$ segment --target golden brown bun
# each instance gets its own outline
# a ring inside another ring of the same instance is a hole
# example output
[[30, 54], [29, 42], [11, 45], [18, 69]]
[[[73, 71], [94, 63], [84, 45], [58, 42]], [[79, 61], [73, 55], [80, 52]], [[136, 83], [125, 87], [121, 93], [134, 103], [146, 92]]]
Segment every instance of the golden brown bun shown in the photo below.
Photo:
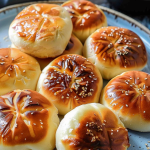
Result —
[[96, 6], [96, 5], [89, 1], [83, 0], [71, 0], [73, 1], [68, 1], [66, 2], [62, 5], [70, 14], [72, 20], [73, 26], [73, 33], [80, 39], [83, 44], [84, 42], [90, 34], [94, 32], [95, 30], [104, 26], [107, 26], [107, 20], [105, 15], [101, 9]]
[[3, 150], [53, 150], [55, 147], [55, 133], [59, 123], [59, 119], [57, 115], [58, 112], [56, 108], [53, 104], [48, 101], [45, 97], [38, 93], [34, 91], [30, 90], [15, 90], [11, 92], [2, 96], [0, 96], [0, 121], [0, 149]]
[[61, 54], [62, 54], [66, 47], [71, 36], [72, 30], [72, 24], [69, 13], [62, 7], [58, 5], [52, 4], [48, 4], [40, 3], [38, 4], [34, 4], [27, 7], [22, 11], [18, 14], [11, 24], [9, 30], [9, 35], [10, 39], [15, 46], [22, 51], [36, 57], [40, 58], [55, 57]]
[[94, 104], [88, 104], [79, 106], [74, 109], [67, 114], [66, 114], [64, 118], [61, 122], [57, 130], [56, 135], [56, 146], [57, 150], [77, 150], [81, 149], [88, 150], [125, 150], [129, 147], [129, 143], [128, 132], [125, 128], [123, 124], [117, 116], [110, 110], [104, 106], [100, 104], [92, 103]]
[[83, 55], [96, 65], [99, 69], [104, 79], [110, 79], [123, 72], [131, 70], [140, 70], [146, 65], [147, 61], [147, 56], [146, 49], [143, 42], [142, 41], [138, 35], [128, 29], [109, 26], [111, 27], [106, 27], [99, 29], [92, 34], [86, 41], [84, 45], [83, 51]]
[[[71, 38], [66, 48], [65, 49], [65, 50], [62, 54], [62, 55], [67, 54], [77, 54], [82, 55], [82, 52], [83, 46], [79, 39], [75, 36], [72, 34]], [[42, 71], [52, 60], [56, 59], [54, 58], [50, 58], [44, 59], [36, 58], [40, 65]]]
[[17, 49], [11, 48], [1, 48], [0, 51], [0, 95], [6, 94], [7, 93], [15, 89], [28, 89], [35, 90], [37, 82], [41, 72], [40, 67], [40, 66], [36, 60], [32, 57], [24, 53]]
[[109, 108], [115, 113], [117, 114], [122, 121], [127, 129], [128, 128], [129, 128], [133, 130], [145, 132], [150, 132], [150, 96], [150, 75], [144, 72], [138, 71], [130, 71], [121, 74], [114, 78], [109, 82], [108, 83], [104, 89], [101, 96], [100, 102]]
[[85, 58], [79, 55], [75, 54], [71, 54], [69, 55], [64, 55], [60, 56], [54, 60], [48, 65], [44, 68], [38, 82], [37, 89], [37, 91], [43, 95], [48, 99], [58, 108], [59, 114], [64, 115], [71, 110], [80, 105], [93, 102], [98, 102], [99, 100], [100, 93], [102, 88], [103, 81], [98, 69], [90, 62]]

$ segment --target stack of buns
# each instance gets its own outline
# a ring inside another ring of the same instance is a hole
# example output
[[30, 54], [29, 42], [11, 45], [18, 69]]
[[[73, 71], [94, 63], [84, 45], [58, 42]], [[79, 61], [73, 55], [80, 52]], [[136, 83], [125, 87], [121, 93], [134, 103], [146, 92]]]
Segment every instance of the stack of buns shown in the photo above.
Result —
[[[126, 150], [129, 146], [128, 133], [125, 128], [129, 128], [133, 130], [146, 132], [150, 130], [150, 121], [149, 86], [150, 75], [136, 70], [142, 70], [145, 66], [147, 62], [147, 53], [143, 42], [137, 34], [128, 29], [111, 26], [107, 27], [107, 18], [101, 9], [90, 1], [84, 0], [72, 0], [64, 3], [60, 6], [55, 4], [39, 3], [31, 5], [22, 10], [15, 18], [10, 25], [9, 32], [9, 37], [12, 43], [12, 48], [4, 48], [0, 49], [0, 136], [0, 149], [7, 150], [29, 149], [34, 150], [53, 150], [56, 144], [57, 150], [96, 149], [105, 149]], [[103, 79], [112, 79], [103, 90]], [[57, 130], [59, 124], [58, 113], [65, 116]]]

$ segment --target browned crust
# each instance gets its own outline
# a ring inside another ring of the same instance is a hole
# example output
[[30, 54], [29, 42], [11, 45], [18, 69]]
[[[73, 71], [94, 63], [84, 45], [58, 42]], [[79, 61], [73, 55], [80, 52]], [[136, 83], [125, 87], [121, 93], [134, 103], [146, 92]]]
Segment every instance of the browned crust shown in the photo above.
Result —
[[139, 68], [145, 66], [145, 65], [147, 62], [147, 56], [146, 49], [143, 42], [142, 41], [138, 35], [128, 29], [116, 27], [109, 26], [111, 27], [106, 27], [102, 28], [96, 32], [91, 36], [92, 39], [90, 45], [91, 43], [92, 50], [96, 55], [96, 56], [101, 63], [105, 66], [118, 66], [121, 68], [130, 68], [137, 67]]
[[51, 107], [54, 107], [47, 99], [40, 94], [34, 91], [28, 90], [16, 90], [0, 97], [0, 121], [0, 139], [3, 144], [8, 146], [21, 144], [32, 143], [36, 143], [41, 140], [46, 136], [48, 128], [49, 128], [48, 123], [48, 121], [50, 113], [48, 109]]
[[72, 131], [72, 134], [76, 136], [74, 137], [68, 137], [70, 138], [64, 140], [62, 139], [63, 144], [69, 148], [73, 150], [84, 149], [103, 149], [122, 150], [126, 150], [129, 145], [128, 133], [126, 129], [123, 127], [117, 124], [118, 122], [115, 118], [114, 114], [109, 111], [109, 115], [108, 113], [103, 113], [102, 117], [97, 111], [90, 111], [88, 113], [87, 111], [79, 122], [79, 127], [78, 127]]
[[15, 24], [11, 26], [20, 37], [24, 38], [24, 40], [29, 40], [27, 41], [34, 42], [35, 40], [39, 40], [43, 39], [47, 40], [48, 37], [53, 36], [56, 32], [58, 28], [57, 26], [58, 22], [59, 24], [63, 24], [63, 22], [61, 18], [59, 17], [61, 9], [60, 6], [53, 4], [46, 4], [38, 3], [40, 4], [35, 4], [27, 7], [17, 15], [14, 21], [14, 22], [17, 21], [17, 25], [15, 22]]
[[124, 73], [111, 80], [107, 85], [104, 90], [104, 97], [105, 101], [110, 108], [115, 111], [120, 111], [121, 116], [127, 116], [130, 118], [131, 118], [136, 115], [139, 115], [142, 119], [146, 121], [150, 121], [150, 110], [149, 112], [150, 106], [150, 75], [144, 72], [136, 71], [131, 71]]
[[79, 105], [88, 103], [96, 101], [94, 99], [99, 91], [100, 87], [101, 84], [102, 86], [102, 82], [103, 82], [99, 73], [96, 69], [94, 65], [85, 58], [79, 55], [71, 54], [73, 55], [63, 55], [57, 58], [53, 61], [51, 63], [49, 68], [46, 72], [46, 76], [44, 79], [42, 87], [44, 92], [53, 102], [66, 107], [67, 106], [71, 105], [71, 109], [72, 109]]
[[66, 8], [66, 10], [70, 13], [73, 25], [73, 29], [76, 30], [83, 30], [90, 28], [94, 28], [105, 22], [106, 18], [104, 14], [96, 5], [89, 1], [83, 0], [71, 0], [73, 1], [68, 1], [62, 5], [62, 6]]
[[24, 53], [19, 51], [18, 49], [12, 48], [3, 48], [1, 49], [0, 50], [0, 81], [4, 83], [9, 79], [17, 77], [21, 74], [23, 79], [23, 77], [28, 79], [26, 75], [26, 72], [31, 71], [36, 71], [37, 67], [36, 69], [34, 68], [36, 64], [36, 67], [39, 66], [35, 59], [28, 55]]

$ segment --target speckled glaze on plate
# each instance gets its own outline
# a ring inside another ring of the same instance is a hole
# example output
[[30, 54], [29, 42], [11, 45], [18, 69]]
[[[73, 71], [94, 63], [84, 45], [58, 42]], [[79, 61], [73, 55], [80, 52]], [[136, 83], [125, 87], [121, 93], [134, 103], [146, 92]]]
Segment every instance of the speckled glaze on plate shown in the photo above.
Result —
[[[150, 73], [150, 30], [145, 27], [136, 21], [129, 17], [123, 14], [105, 7], [99, 6], [97, 7], [99, 7], [103, 10], [107, 18], [108, 25], [122, 27], [127, 28], [133, 31], [139, 35], [143, 41], [146, 47], [148, 54], [148, 62], [146, 66], [143, 70], [144, 71], [148, 73]], [[8, 31], [10, 23], [12, 22], [15, 17], [24, 7], [34, 3], [36, 2], [29, 2], [31, 3], [26, 3], [9, 6], [2, 9], [0, 9], [0, 48], [10, 47], [11, 43], [8, 36]], [[130, 150], [146, 150], [148, 146], [149, 148], [150, 146], [150, 132], [145, 133], [137, 132], [129, 130], [129, 138], [131, 146], [127, 149]], [[46, 3], [62, 4], [62, 2], [58, 2], [54, 1], [48, 2], [46, 0]], [[105, 85], [107, 82], [108, 81], [104, 81]]]

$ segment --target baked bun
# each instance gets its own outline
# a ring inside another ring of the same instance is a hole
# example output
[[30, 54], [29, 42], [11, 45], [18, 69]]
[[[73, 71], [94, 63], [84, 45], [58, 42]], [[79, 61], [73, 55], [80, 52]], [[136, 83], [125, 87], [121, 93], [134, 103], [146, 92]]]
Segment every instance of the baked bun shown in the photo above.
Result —
[[[73, 33], [68, 44], [66, 48], [65, 47], [65, 51], [61, 54], [63, 55], [64, 54], [77, 54], [82, 55], [82, 52], [83, 46], [79, 39], [75, 36], [74, 37]], [[53, 58], [48, 58], [44, 59], [36, 58], [39, 63], [42, 70], [53, 60], [57, 57]]]
[[123, 73], [112, 79], [105, 87], [101, 95], [100, 103], [104, 104], [106, 106], [114, 112], [121, 119], [125, 126], [127, 128], [138, 131], [150, 132], [150, 81], [150, 75], [144, 72], [138, 71], [130, 71]]
[[40, 66], [36, 60], [32, 57], [22, 52], [17, 49], [11, 48], [1, 48], [0, 51], [0, 95], [6, 94], [7, 93], [15, 89], [28, 89], [35, 90], [38, 79], [41, 73]]
[[0, 149], [3, 150], [53, 150], [55, 147], [55, 134], [59, 123], [59, 119], [57, 115], [58, 112], [56, 108], [53, 104], [48, 101], [45, 97], [38, 93], [34, 91], [30, 90], [15, 90], [5, 95], [1, 96], [0, 97], [0, 131]]
[[66, 2], [62, 5], [70, 14], [72, 20], [73, 26], [73, 32], [84, 44], [84, 42], [90, 34], [94, 32], [95, 30], [104, 26], [107, 26], [107, 20], [105, 15], [101, 9], [96, 6], [96, 5], [89, 1], [85, 0], [71, 0]]
[[37, 91], [43, 95], [53, 103], [58, 109], [58, 111], [60, 115], [64, 115], [71, 110], [80, 105], [93, 102], [98, 102], [99, 100], [100, 93], [102, 88], [103, 81], [98, 69], [90, 62], [85, 58], [79, 55], [75, 54], [72, 54], [68, 55], [64, 55], [60, 56], [54, 60], [48, 65], [44, 68], [40, 76], [37, 87]]
[[111, 27], [106, 27], [99, 29], [91, 35], [89, 37], [86, 41], [84, 45], [83, 51], [83, 55], [96, 65], [99, 69], [104, 79], [110, 79], [122, 73], [123, 72], [131, 70], [140, 70], [146, 65], [147, 61], [147, 55], [146, 50], [144, 44], [138, 35], [128, 29], [109, 26]]
[[55, 57], [61, 54], [62, 54], [66, 47], [71, 36], [72, 30], [72, 24], [69, 13], [62, 7], [58, 5], [52, 4], [48, 4], [41, 3], [37, 4], [34, 4], [27, 7], [22, 11], [18, 14], [11, 24], [9, 30], [9, 36], [11, 41], [17, 48], [26, 53], [39, 58]]
[[96, 104], [92, 103], [93, 104], [88, 104], [80, 106], [79, 106], [65, 115], [64, 119], [61, 122], [57, 130], [56, 135], [56, 146], [57, 150], [77, 150], [81, 149], [88, 150], [125, 150], [129, 147], [129, 143], [128, 132], [125, 128], [123, 124], [117, 116], [110, 110], [104, 106], [100, 104]]

